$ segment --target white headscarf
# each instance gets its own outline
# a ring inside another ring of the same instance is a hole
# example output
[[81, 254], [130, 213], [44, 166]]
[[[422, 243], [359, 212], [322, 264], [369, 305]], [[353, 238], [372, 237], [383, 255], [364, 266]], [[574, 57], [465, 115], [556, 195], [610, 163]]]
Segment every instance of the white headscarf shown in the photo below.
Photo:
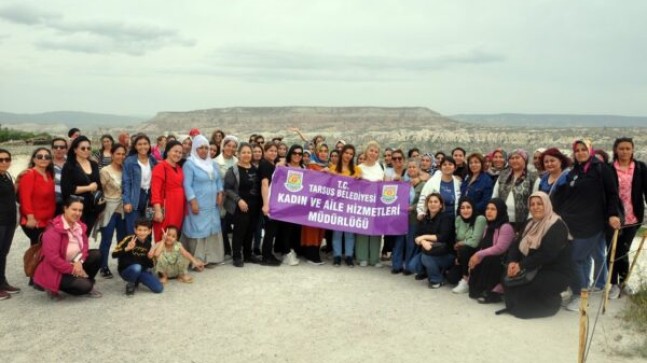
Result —
[[199, 168], [203, 170], [208, 174], [212, 180], [214, 176], [214, 172], [213, 161], [208, 152], [205, 159], [201, 158], [197, 153], [197, 149], [205, 145], [209, 147], [209, 141], [202, 135], [196, 135], [193, 139], [191, 155], [189, 159], [193, 163]]

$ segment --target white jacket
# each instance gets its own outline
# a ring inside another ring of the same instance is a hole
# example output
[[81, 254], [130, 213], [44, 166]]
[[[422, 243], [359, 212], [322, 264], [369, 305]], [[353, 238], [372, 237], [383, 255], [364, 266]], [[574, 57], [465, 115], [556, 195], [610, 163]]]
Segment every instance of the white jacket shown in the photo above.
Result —
[[[440, 193], [440, 187], [442, 179], [442, 173], [438, 170], [426, 183], [421, 191], [420, 198], [417, 205], [417, 215], [425, 215], [427, 209], [425, 203], [427, 196], [432, 193]], [[455, 209], [454, 213], [456, 213], [459, 207], [458, 202], [460, 198], [461, 194], [460, 185], [461, 187], [461, 180], [458, 176], [453, 176], [454, 184], [455, 201], [454, 205]]]

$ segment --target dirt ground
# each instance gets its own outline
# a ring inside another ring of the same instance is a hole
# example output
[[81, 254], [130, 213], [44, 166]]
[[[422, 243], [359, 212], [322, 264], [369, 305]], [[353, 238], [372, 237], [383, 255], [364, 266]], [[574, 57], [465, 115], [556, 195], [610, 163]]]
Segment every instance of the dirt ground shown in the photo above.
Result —
[[[507, 315], [495, 316], [494, 311], [502, 308], [503, 304], [481, 305], [465, 296], [452, 294], [450, 285], [437, 290], [429, 290], [426, 284], [401, 275], [390, 275], [390, 269], [333, 267], [330, 262], [323, 266], [313, 266], [302, 262], [299, 266], [265, 267], [247, 264], [241, 269], [226, 265], [197, 274], [193, 285], [170, 281], [163, 294], [155, 295], [142, 286], [133, 298], [124, 297], [124, 284], [119, 277], [109, 280], [99, 279], [96, 287], [105, 295], [100, 299], [68, 297], [61, 301], [50, 300], [45, 294], [28, 287], [22, 269], [22, 255], [29, 243], [22, 231], [17, 230], [7, 268], [9, 282], [23, 289], [22, 293], [0, 303], [0, 354], [2, 362], [361, 362], [577, 362], [579, 314], [562, 310], [553, 318], [525, 321]], [[628, 299], [624, 297], [611, 302], [609, 311], [597, 321], [588, 362], [644, 362], [618, 352], [629, 352], [642, 337], [628, 330], [618, 317]], [[600, 295], [592, 295], [591, 326], [595, 319]], [[639, 274], [644, 277], [647, 258], [644, 253]], [[116, 273], [116, 260], [110, 265]]]

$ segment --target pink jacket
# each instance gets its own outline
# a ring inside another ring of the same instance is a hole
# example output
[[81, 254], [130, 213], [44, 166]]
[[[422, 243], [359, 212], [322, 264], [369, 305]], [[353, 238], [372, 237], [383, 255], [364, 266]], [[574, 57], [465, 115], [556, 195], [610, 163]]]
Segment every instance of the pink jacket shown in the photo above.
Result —
[[[58, 292], [63, 274], [71, 274], [73, 270], [72, 264], [66, 261], [66, 254], [69, 241], [68, 232], [64, 229], [64, 225], [62, 220], [63, 216], [59, 215], [50, 221], [42, 237], [42, 248], [41, 253], [43, 258], [36, 270], [33, 278], [35, 283], [46, 290], [53, 292]], [[83, 236], [82, 259], [86, 259], [88, 255], [88, 248], [89, 244], [86, 234], [87, 227], [82, 222], [78, 221], [83, 231]]]
[[494, 231], [493, 240], [493, 245], [490, 247], [476, 252], [481, 259], [488, 256], [493, 256], [502, 255], [506, 253], [514, 239], [515, 235], [513, 227], [509, 223], [505, 223], [498, 229]]

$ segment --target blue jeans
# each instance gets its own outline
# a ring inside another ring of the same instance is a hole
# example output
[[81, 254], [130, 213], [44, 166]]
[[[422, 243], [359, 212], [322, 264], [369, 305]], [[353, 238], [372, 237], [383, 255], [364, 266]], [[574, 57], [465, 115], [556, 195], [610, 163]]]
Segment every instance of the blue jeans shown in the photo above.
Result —
[[427, 273], [429, 282], [435, 284], [443, 282], [444, 277], [442, 272], [446, 269], [450, 268], [454, 262], [455, 256], [451, 254], [440, 255], [438, 256], [433, 256], [425, 254], [421, 254], [421, 264], [425, 269]]
[[409, 271], [417, 274], [423, 272], [423, 267], [421, 262], [421, 258], [423, 254], [418, 246], [416, 246], [413, 256], [407, 264], [407, 268]]
[[106, 226], [101, 229], [101, 240], [99, 249], [101, 254], [101, 261], [100, 268], [108, 268], [108, 260], [110, 249], [111, 244], [115, 230], [117, 235], [117, 241], [122, 241], [126, 236], [126, 222], [119, 213], [113, 213], [112, 217]]
[[150, 193], [142, 189], [140, 192], [140, 196], [137, 209], [133, 209], [130, 213], [125, 213], [126, 226], [126, 230], [127, 234], [135, 234], [135, 224], [136, 220], [140, 218], [145, 217], [145, 211], [149, 203], [149, 199]]
[[148, 287], [152, 292], [157, 293], [161, 293], [164, 289], [163, 285], [156, 276], [152, 274], [150, 269], [145, 269], [139, 264], [133, 264], [124, 269], [121, 273], [120, 271], [120, 276], [126, 281], [134, 284], [141, 283]]
[[394, 237], [394, 243], [392, 253], [392, 270], [399, 270], [403, 268], [403, 265], [406, 259], [405, 256], [405, 249], [408, 254], [411, 247], [407, 244], [407, 235], [398, 235]]
[[417, 251], [415, 243], [415, 236], [417, 225], [411, 223], [409, 226], [408, 232], [406, 236], [405, 246], [404, 261], [404, 269], [409, 271], [413, 271], [409, 268], [410, 262], [414, 255]]
[[570, 286], [573, 293], [579, 295], [582, 288], [589, 286], [590, 267], [586, 267], [591, 265], [589, 261], [592, 258], [594, 262], [594, 281], [590, 285], [594, 285], [599, 287], [604, 285], [607, 277], [607, 270], [605, 254], [606, 248], [605, 236], [603, 231], [593, 236], [586, 238], [577, 238], [572, 241], [572, 249], [573, 275]]
[[333, 257], [341, 257], [342, 253], [342, 234], [343, 234], [345, 245], [345, 250], [344, 254], [346, 258], [350, 257], [351, 258], [353, 257], [355, 242], [355, 234], [350, 232], [345, 232], [334, 230], [333, 233], [332, 243], [333, 249]]

